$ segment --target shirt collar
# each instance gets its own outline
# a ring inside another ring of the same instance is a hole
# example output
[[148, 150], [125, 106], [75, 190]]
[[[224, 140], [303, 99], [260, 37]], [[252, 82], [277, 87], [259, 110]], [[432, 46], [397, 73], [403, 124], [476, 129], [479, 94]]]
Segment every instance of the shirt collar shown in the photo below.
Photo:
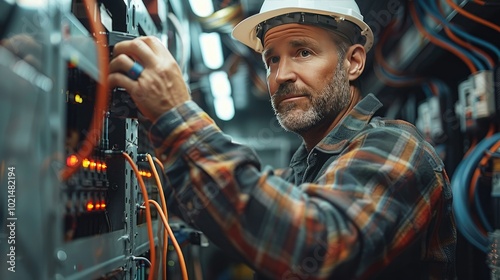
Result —
[[[370, 93], [360, 101], [339, 123], [328, 135], [315, 146], [314, 150], [318, 150], [325, 153], [336, 153], [340, 152], [353, 136], [357, 134], [368, 125], [369, 122], [377, 110], [382, 107], [382, 103], [371, 93]], [[293, 157], [292, 162], [305, 158], [308, 154], [304, 144], [303, 143]]]

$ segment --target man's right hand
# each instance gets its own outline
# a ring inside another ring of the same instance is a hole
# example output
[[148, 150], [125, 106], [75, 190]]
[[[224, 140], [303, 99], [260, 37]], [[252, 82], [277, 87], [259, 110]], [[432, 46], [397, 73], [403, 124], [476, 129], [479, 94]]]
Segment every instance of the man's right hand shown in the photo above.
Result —
[[[109, 82], [110, 88], [121, 87], [125, 89], [130, 95], [143, 115], [153, 122], [157, 119], [165, 112], [191, 99], [188, 89], [179, 66], [167, 48], [162, 44], [158, 38], [150, 36], [146, 36], [127, 41], [123, 41], [115, 45], [113, 52], [114, 56], [110, 63], [110, 69]], [[133, 66], [135, 61], [142, 65], [144, 69], [136, 80], [133, 79], [126, 74]]]

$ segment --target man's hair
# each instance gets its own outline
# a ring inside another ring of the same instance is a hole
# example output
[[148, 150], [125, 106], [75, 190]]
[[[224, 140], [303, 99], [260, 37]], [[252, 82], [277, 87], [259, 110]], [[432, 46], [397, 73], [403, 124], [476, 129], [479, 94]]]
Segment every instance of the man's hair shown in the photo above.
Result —
[[325, 28], [331, 36], [331, 38], [337, 47], [338, 57], [340, 61], [340, 59], [344, 60], [348, 49], [351, 45], [351, 44], [347, 39], [333, 31]]
[[[337, 52], [339, 61], [345, 59], [347, 51], [352, 44], [351, 43], [347, 38], [338, 34], [334, 31], [330, 29], [325, 28], [328, 32], [329, 33], [331, 38], [337, 47]], [[361, 85], [359, 79], [359, 78], [351, 82], [349, 82], [357, 88], [360, 88]]]

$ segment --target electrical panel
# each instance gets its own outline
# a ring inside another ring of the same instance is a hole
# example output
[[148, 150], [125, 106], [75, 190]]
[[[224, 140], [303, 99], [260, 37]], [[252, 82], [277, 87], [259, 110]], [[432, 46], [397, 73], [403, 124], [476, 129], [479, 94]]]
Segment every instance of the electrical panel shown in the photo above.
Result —
[[[142, 279], [152, 272], [147, 262], [151, 255], [144, 198], [135, 172], [123, 154], [128, 154], [143, 180], [149, 200], [161, 201], [151, 165], [145, 159], [147, 154], [154, 155], [154, 149], [148, 139], [147, 126], [128, 94], [119, 88], [109, 93], [109, 104], [104, 111], [95, 113], [97, 102], [103, 97], [98, 94], [100, 76], [98, 48], [105, 47], [107, 56], [111, 57], [115, 43], [145, 35], [156, 36], [175, 53], [177, 46], [168, 39], [174, 33], [167, 17], [176, 17], [170, 10], [173, 5], [177, 11], [187, 11], [184, 1], [151, 0], [111, 1], [46, 1], [29, 3], [0, 1], [0, 73], [2, 77], [0, 111], [0, 133], [5, 136], [0, 138], [0, 180], [3, 187], [9, 185], [8, 191], [0, 193], [2, 228], [0, 232], [0, 260], [3, 264], [0, 279]], [[200, 232], [172, 222], [173, 234], [193, 236], [187, 243], [206, 246], [206, 241]], [[151, 207], [152, 229], [158, 260], [161, 250], [163, 225], [155, 209]], [[103, 25], [106, 42], [99, 42], [91, 27], [91, 20]], [[72, 168], [77, 170], [65, 179], [63, 173]], [[158, 265], [158, 273], [173, 274]], [[81, 157], [81, 150], [91, 149], [86, 157]]]

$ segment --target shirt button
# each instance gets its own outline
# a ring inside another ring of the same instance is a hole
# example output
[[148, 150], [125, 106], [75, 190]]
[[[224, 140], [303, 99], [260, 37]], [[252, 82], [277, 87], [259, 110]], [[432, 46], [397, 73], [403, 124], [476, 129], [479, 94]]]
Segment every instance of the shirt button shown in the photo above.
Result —
[[309, 164], [314, 164], [316, 162], [317, 158], [317, 153], [313, 153], [313, 155], [312, 153], [309, 160]]

